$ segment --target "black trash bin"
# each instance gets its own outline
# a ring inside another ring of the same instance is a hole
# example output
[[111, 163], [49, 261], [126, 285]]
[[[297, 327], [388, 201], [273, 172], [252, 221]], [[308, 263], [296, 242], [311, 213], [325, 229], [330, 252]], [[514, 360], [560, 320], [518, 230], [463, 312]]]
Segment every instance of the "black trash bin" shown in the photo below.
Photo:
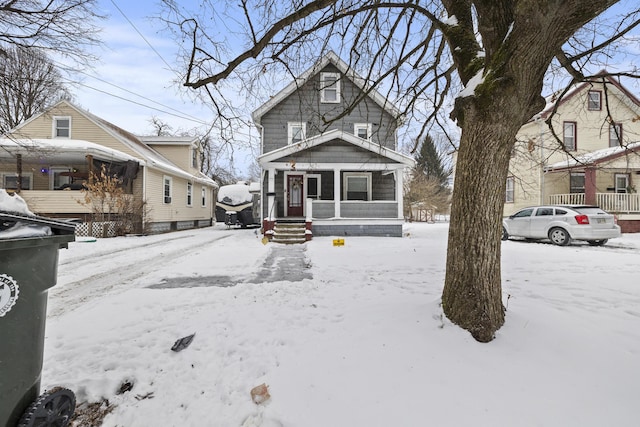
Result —
[[75, 410], [75, 396], [68, 389], [56, 389], [40, 396], [40, 384], [43, 356], [48, 289], [57, 284], [58, 248], [66, 248], [74, 239], [75, 225], [47, 218], [4, 212], [0, 211], [0, 231], [10, 231], [17, 223], [48, 226], [53, 234], [40, 237], [2, 238], [0, 233], [0, 427], [32, 426], [64, 426]]

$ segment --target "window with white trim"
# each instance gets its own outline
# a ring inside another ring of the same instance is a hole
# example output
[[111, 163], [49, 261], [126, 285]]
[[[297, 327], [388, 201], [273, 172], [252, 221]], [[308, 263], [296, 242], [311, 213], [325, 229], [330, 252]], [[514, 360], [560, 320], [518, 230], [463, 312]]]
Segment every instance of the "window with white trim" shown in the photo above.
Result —
[[597, 111], [601, 110], [601, 91], [595, 90], [592, 90], [588, 91], [588, 110], [591, 111]]
[[343, 192], [344, 190], [343, 199], [346, 200], [350, 200], [371, 201], [371, 173], [344, 173]]
[[564, 146], [567, 151], [576, 151], [576, 129], [578, 123], [574, 122], [567, 121], [563, 123], [563, 142]]
[[163, 181], [163, 199], [165, 204], [170, 204], [172, 201], [172, 178], [169, 176], [164, 176]]
[[71, 138], [71, 117], [67, 116], [53, 116], [53, 138]]
[[515, 177], [511, 176], [507, 178], [506, 185], [506, 192], [505, 203], [514, 203], [515, 189]]
[[[18, 178], [17, 174], [13, 173], [2, 174], [2, 188], [9, 190], [17, 190]], [[21, 176], [21, 190], [31, 190], [33, 182], [33, 173], [23, 173]]]
[[187, 182], [187, 198], [186, 203], [187, 201], [187, 206], [192, 206], [193, 202], [193, 185], [191, 182]]
[[294, 144], [301, 141], [305, 139], [306, 131], [306, 122], [288, 122], [288, 144]]
[[192, 148], [192, 159], [191, 163], [192, 168], [197, 169], [198, 169], [198, 162], [199, 152], [196, 148]]
[[622, 145], [622, 124], [618, 123], [614, 123], [609, 125], [609, 147], [617, 147]]
[[321, 102], [324, 103], [340, 103], [340, 77], [339, 73], [328, 72], [320, 73], [320, 80]]
[[207, 192], [205, 187], [203, 186], [201, 190], [201, 203], [202, 207], [206, 207], [206, 196]]
[[366, 140], [371, 140], [372, 125], [369, 123], [355, 123], [354, 126], [354, 135]]

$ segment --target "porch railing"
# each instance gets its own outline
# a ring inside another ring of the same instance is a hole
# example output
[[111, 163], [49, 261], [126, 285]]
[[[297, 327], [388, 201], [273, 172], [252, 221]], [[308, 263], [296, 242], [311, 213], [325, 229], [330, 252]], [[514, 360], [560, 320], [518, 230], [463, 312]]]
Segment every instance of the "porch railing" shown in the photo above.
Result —
[[[596, 193], [596, 204], [602, 209], [608, 212], [617, 213], [640, 213], [640, 194], [634, 193]], [[557, 194], [548, 196], [550, 204], [585, 204], [585, 198], [583, 193], [575, 193], [571, 194]]]

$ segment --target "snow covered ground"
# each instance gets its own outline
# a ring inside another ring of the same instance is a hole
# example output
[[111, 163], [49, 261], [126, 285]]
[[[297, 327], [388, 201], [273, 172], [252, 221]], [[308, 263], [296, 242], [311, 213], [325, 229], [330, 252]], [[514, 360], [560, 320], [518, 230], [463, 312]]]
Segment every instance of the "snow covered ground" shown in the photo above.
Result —
[[[439, 303], [445, 272], [447, 224], [406, 224], [404, 238], [346, 237], [344, 247], [333, 247], [331, 237], [317, 237], [302, 246], [312, 280], [253, 283], [275, 244], [263, 245], [255, 230], [228, 230], [221, 226], [154, 236], [117, 238], [74, 243], [60, 253], [58, 285], [50, 290], [42, 389], [60, 385], [75, 390], [79, 401], [107, 400], [116, 407], [105, 419], [104, 426], [135, 427], [164, 426], [264, 427], [515, 426], [637, 426], [640, 418], [640, 284], [639, 275], [640, 235], [625, 235], [600, 248], [578, 244], [570, 247], [515, 241], [503, 242], [503, 289], [507, 320], [493, 342], [482, 345], [444, 318]], [[272, 398], [262, 405], [253, 404], [249, 390], [263, 383], [267, 384]], [[177, 338], [196, 333], [192, 344], [180, 353], [169, 350]], [[130, 391], [117, 394], [126, 381], [134, 385]]]

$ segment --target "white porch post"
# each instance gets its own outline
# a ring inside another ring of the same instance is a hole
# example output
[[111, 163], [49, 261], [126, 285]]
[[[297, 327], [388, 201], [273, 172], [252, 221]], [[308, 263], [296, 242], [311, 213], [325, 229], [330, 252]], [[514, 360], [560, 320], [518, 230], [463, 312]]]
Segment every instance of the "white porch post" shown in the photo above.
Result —
[[341, 217], [340, 207], [341, 181], [341, 174], [339, 168], [334, 168], [334, 203], [335, 205], [334, 210], [334, 214], [336, 218]]
[[403, 205], [403, 169], [395, 169], [394, 174], [396, 185], [396, 198], [398, 209], [398, 218], [400, 219], [404, 218]]
[[275, 176], [276, 170], [272, 168], [268, 170], [268, 187], [267, 191], [268, 197], [267, 195], [268, 203], [268, 220], [272, 221], [275, 220], [275, 214], [276, 216], [275, 207], [276, 198], [275, 195]]

